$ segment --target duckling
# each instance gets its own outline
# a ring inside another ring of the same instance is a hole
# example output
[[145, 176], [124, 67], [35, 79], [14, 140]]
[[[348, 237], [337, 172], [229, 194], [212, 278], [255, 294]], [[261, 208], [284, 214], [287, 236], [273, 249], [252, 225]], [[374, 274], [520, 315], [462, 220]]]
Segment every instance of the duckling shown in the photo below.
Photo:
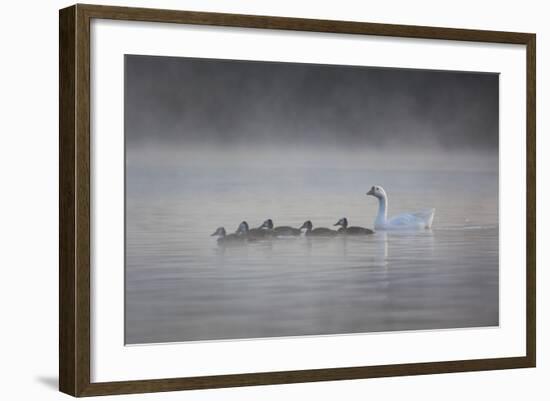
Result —
[[271, 237], [272, 235], [270, 232], [261, 228], [256, 228], [250, 229], [248, 223], [244, 221], [240, 223], [236, 234], [244, 236], [248, 239], [252, 240], [263, 239]]
[[288, 226], [282, 226], [274, 227], [272, 219], [268, 219], [259, 227], [265, 229], [271, 233], [276, 236], [298, 236], [302, 234], [300, 229]]
[[347, 218], [343, 217], [345, 218], [341, 218], [338, 222], [333, 225], [336, 226], [340, 226], [342, 227], [338, 229], [338, 233], [349, 235], [366, 235], [373, 234], [373, 231], [367, 228], [356, 226], [348, 227], [348, 223]]
[[242, 242], [246, 239], [244, 236], [240, 235], [237, 233], [230, 234], [226, 234], [226, 231], [224, 227], [220, 227], [210, 236], [218, 236], [217, 242], [221, 244], [222, 243], [235, 243]]
[[322, 228], [324, 227], [312, 229], [314, 228], [313, 227], [312, 223], [309, 219], [308, 221], [304, 222], [300, 229], [306, 229], [305, 235], [308, 236], [320, 236], [329, 237], [337, 235], [337, 231], [327, 228]]

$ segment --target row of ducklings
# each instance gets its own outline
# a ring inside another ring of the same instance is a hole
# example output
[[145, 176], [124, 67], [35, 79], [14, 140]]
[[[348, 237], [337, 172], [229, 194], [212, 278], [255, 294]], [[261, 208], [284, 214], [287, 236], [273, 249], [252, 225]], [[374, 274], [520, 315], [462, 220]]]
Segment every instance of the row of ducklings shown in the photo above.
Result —
[[275, 237], [283, 237], [300, 236], [303, 229], [306, 236], [323, 237], [330, 237], [340, 235], [368, 235], [374, 232], [367, 228], [356, 226], [349, 226], [347, 218], [343, 217], [333, 225], [341, 227], [337, 230], [323, 227], [318, 227], [314, 228], [310, 220], [305, 221], [300, 228], [288, 226], [279, 226], [275, 227], [272, 219], [267, 219], [257, 228], [250, 228], [246, 220], [240, 223], [235, 233], [227, 234], [224, 227], [219, 227], [211, 236], [218, 236], [218, 242], [226, 242], [263, 239]]

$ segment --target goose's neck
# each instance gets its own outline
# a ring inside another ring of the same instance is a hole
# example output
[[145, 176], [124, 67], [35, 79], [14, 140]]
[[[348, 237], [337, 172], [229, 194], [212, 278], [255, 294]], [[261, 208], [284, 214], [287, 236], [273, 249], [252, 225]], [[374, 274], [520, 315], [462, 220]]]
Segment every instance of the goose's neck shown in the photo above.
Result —
[[380, 197], [382, 198], [378, 198], [379, 203], [379, 207], [377, 216], [375, 222], [375, 226], [382, 226], [386, 224], [387, 220], [387, 213], [388, 201], [386, 197]]

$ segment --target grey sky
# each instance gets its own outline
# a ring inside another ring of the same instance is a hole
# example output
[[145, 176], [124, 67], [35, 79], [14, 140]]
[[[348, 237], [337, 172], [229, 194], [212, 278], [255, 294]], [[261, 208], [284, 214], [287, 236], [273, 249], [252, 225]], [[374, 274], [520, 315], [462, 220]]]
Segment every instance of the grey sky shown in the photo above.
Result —
[[200, 59], [127, 55], [125, 59], [125, 115], [127, 144], [131, 146], [146, 142], [187, 145], [208, 144], [223, 146], [234, 144], [270, 145], [274, 144], [332, 146], [434, 146], [446, 149], [496, 149], [498, 145], [498, 74], [374, 68], [327, 65]]

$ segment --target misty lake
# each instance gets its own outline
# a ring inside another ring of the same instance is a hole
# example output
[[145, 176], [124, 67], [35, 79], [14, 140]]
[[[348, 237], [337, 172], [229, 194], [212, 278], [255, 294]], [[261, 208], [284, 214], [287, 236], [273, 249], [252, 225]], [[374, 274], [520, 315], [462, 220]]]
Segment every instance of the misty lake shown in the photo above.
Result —
[[[126, 167], [126, 258], [125, 279], [126, 303], [125, 340], [127, 344], [374, 332], [495, 326], [499, 324], [498, 155], [447, 154], [410, 156], [341, 152], [309, 153], [303, 150], [279, 152], [264, 156], [249, 152], [186, 152], [128, 149]], [[401, 232], [380, 232], [363, 237], [311, 238], [279, 238], [234, 246], [220, 246], [211, 235], [219, 225], [233, 233], [242, 219], [255, 228], [270, 217], [276, 225], [300, 226], [305, 220], [311, 220], [316, 227], [332, 227], [340, 217], [347, 217], [350, 224], [372, 228], [378, 205], [376, 199], [365, 194], [373, 184], [383, 185], [389, 195], [389, 215], [432, 207], [437, 208], [432, 230]]]

